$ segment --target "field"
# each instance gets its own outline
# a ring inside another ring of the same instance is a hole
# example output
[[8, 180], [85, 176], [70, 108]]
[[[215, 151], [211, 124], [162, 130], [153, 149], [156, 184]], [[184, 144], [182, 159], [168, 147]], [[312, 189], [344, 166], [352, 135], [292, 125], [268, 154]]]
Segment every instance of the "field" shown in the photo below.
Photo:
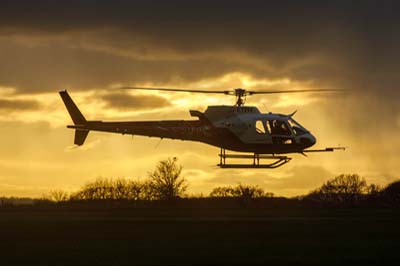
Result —
[[399, 228], [400, 210], [394, 209], [350, 208], [346, 209], [306, 208], [254, 208], [184, 207], [180, 206], [141, 208], [105, 206], [101, 207], [83, 207], [75, 208], [63, 206], [43, 207], [32, 207], [0, 208], [0, 265], [268, 265], [308, 265], [312, 264], [325, 265], [374, 265], [395, 264], [400, 262], [400, 232]]

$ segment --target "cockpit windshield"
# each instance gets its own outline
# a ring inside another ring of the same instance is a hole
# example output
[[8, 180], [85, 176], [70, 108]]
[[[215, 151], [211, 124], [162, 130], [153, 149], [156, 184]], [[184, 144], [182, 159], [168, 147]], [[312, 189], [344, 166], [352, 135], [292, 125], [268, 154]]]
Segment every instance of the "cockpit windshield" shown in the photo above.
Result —
[[297, 136], [302, 135], [308, 132], [307, 131], [304, 127], [303, 127], [297, 122], [292, 118], [290, 118], [289, 117], [288, 122], [293, 131], [293, 133]]

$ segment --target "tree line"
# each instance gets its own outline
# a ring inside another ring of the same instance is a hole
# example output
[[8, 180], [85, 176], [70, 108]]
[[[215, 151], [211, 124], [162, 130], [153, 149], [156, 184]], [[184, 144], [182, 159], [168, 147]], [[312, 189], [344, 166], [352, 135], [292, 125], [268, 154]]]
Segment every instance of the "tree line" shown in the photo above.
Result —
[[43, 196], [43, 200], [48, 200], [56, 202], [71, 201], [115, 200], [129, 200], [133, 201], [140, 200], [172, 200], [180, 197], [184, 197], [187, 189], [187, 182], [185, 178], [181, 176], [182, 166], [177, 164], [177, 158], [169, 158], [159, 162], [155, 170], [149, 173], [147, 180], [131, 180], [124, 178], [113, 179], [100, 177], [93, 181], [86, 184], [76, 192], [69, 194], [65, 191], [61, 190], [54, 190]]
[[[43, 200], [54, 202], [81, 201], [115, 200], [118, 201], [172, 201], [181, 198], [188, 198], [187, 192], [188, 182], [182, 175], [182, 166], [178, 164], [177, 158], [169, 158], [159, 162], [154, 170], [148, 174], [147, 180], [131, 180], [124, 178], [110, 179], [112, 178], [98, 178], [92, 182], [87, 183], [80, 189], [73, 193], [68, 193], [62, 190], [56, 190], [52, 191], [43, 197]], [[342, 174], [327, 181], [320, 187], [305, 195], [293, 199], [307, 203], [339, 205], [351, 205], [363, 203], [380, 202], [394, 204], [400, 204], [400, 181], [392, 183], [385, 187], [383, 187], [373, 184], [368, 184], [364, 178], [356, 174]], [[236, 186], [221, 186], [214, 188], [207, 197], [219, 199], [226, 198], [237, 198], [247, 202], [253, 199], [269, 199], [274, 198], [274, 194], [254, 185], [237, 184]]]

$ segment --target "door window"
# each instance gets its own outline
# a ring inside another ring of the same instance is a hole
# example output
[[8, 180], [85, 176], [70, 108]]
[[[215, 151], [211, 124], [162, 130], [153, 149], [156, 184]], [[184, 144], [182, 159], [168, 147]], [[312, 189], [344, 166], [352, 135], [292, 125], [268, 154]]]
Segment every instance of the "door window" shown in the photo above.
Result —
[[271, 129], [271, 134], [274, 135], [291, 135], [290, 129], [289, 128], [285, 121], [277, 120], [270, 120], [268, 122]]
[[260, 134], [264, 134], [266, 133], [263, 121], [261, 120], [257, 120], [256, 123], [256, 132]]

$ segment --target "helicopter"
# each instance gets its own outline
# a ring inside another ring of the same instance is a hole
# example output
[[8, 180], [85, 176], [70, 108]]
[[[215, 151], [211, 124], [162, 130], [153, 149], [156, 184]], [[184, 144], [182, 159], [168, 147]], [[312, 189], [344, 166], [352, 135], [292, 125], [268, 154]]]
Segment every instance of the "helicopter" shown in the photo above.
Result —
[[[137, 135], [200, 142], [220, 148], [219, 161], [219, 168], [277, 168], [289, 162], [292, 158], [284, 155], [298, 153], [305, 155], [311, 152], [332, 152], [336, 150], [344, 150], [344, 147], [330, 147], [323, 149], [308, 149], [316, 143], [316, 137], [293, 118], [295, 112], [289, 115], [274, 113], [261, 113], [256, 106], [244, 106], [247, 96], [259, 94], [293, 93], [308, 92], [326, 92], [339, 90], [305, 90], [251, 91], [240, 88], [220, 91], [165, 88], [133, 87], [123, 87], [120, 89], [135, 90], [147, 90], [231, 95], [236, 97], [236, 103], [232, 106], [224, 105], [210, 106], [203, 112], [196, 110], [190, 110], [190, 116], [198, 118], [191, 120], [134, 121], [113, 122], [93, 121], [87, 121], [78, 108], [66, 90], [59, 93], [71, 117], [74, 124], [66, 127], [75, 130], [74, 145], [83, 145], [90, 131], [97, 131], [115, 133], [125, 135]], [[228, 163], [226, 159], [251, 159], [250, 163]], [[261, 163], [261, 160], [273, 160], [269, 163]], [[227, 150], [235, 153], [226, 153]]]

